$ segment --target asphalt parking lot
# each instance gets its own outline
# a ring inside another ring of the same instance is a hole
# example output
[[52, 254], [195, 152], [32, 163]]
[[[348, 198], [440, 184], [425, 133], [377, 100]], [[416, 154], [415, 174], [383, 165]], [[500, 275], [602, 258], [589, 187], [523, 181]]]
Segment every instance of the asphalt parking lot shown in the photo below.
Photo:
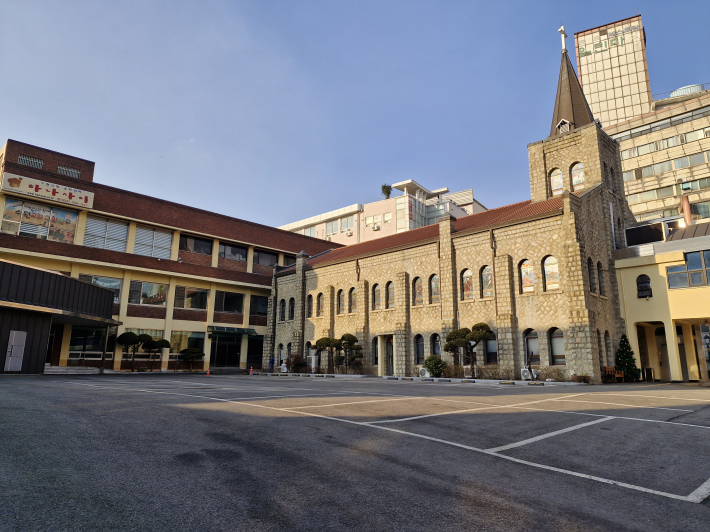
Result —
[[264, 376], [142, 375], [108, 376], [16, 376], [0, 378], [0, 483], [3, 495], [0, 516], [1, 530], [448, 530], [708, 530], [710, 521], [710, 389], [689, 385], [532, 386]]

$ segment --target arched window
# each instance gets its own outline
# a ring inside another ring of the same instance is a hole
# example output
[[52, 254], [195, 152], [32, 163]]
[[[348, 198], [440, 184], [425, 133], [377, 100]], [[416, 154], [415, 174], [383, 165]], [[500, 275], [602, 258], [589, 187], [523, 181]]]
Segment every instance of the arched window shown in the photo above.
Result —
[[492, 338], [486, 340], [486, 364], [498, 364], [498, 356], [497, 339], [495, 333], [491, 332]]
[[306, 317], [308, 318], [312, 318], [313, 316], [313, 296], [309, 294], [307, 297], [306, 310]]
[[522, 293], [533, 292], [535, 279], [533, 264], [530, 260], [525, 259], [521, 262], [519, 266], [520, 288]]
[[[312, 356], [312, 345], [310, 341], [305, 343], [305, 351], [306, 357], [310, 357]], [[307, 359], [306, 361], [309, 362], [308, 358]]]
[[374, 337], [372, 341], [373, 365], [378, 365], [379, 361], [378, 352], [378, 347], [379, 341], [378, 337]]
[[285, 321], [286, 317], [286, 303], [284, 299], [283, 298], [280, 302], [279, 307], [279, 320], [281, 321]]
[[429, 301], [431, 304], [440, 303], [440, 280], [438, 275], [435, 274], [430, 277], [429, 282]]
[[294, 298], [290, 298], [289, 303], [289, 320], [294, 320], [295, 318], [295, 300]]
[[424, 340], [422, 335], [416, 335], [414, 339], [416, 359], [416, 364], [423, 364], [425, 359], [424, 346]]
[[436, 356], [441, 357], [441, 340], [439, 335], [437, 334], [433, 334], [430, 339], [431, 343], [431, 353]]
[[494, 296], [493, 277], [493, 271], [491, 266], [486, 265], [481, 268], [480, 273], [480, 284], [481, 298], [489, 298]]
[[610, 168], [610, 175], [611, 187], [612, 191], [615, 191], [615, 173], [613, 168], [614, 167]]
[[598, 354], [600, 366], [601, 367], [605, 366], [604, 354], [602, 344], [602, 338], [601, 334], [599, 330], [597, 330], [597, 342]]
[[381, 292], [380, 285], [374, 284], [372, 291], [372, 310], [381, 310]]
[[423, 284], [421, 278], [418, 277], [414, 279], [412, 286], [412, 305], [414, 306], [423, 305], [424, 298], [423, 297]]
[[603, 268], [601, 262], [597, 262], [597, 277], [599, 289], [599, 294], [605, 297], [606, 293], [605, 279]]
[[337, 292], [337, 305], [336, 312], [337, 314], [341, 314], [345, 313], [345, 294], [343, 290], [342, 289]]
[[606, 181], [607, 185], [609, 185], [609, 180], [607, 163], [603, 162], [603, 181]]
[[543, 260], [544, 280], [544, 291], [558, 290], [560, 281], [559, 274], [559, 267], [558, 260], [553, 256], [548, 256]]
[[548, 331], [550, 350], [550, 363], [553, 365], [566, 365], [564, 339], [562, 331], [557, 328], [552, 328]]
[[348, 306], [349, 312], [353, 313], [357, 312], [357, 289], [353, 287], [349, 292], [348, 302]]
[[317, 295], [316, 304], [316, 316], [318, 317], [322, 316], [324, 308], [324, 301], [323, 294], [321, 293]]
[[473, 284], [473, 273], [467, 269], [462, 272], [461, 277], [461, 292], [463, 300], [470, 300], [474, 299]]
[[563, 190], [563, 178], [562, 173], [560, 169], [555, 169], [550, 172], [550, 188], [553, 195], [561, 194]]
[[284, 359], [284, 349], [283, 344], [279, 344], [277, 354], [278, 358], [276, 361], [279, 365]]
[[385, 308], [388, 309], [394, 308], [395, 304], [395, 290], [393, 281], [386, 284], [386, 291]]
[[529, 329], [531, 330], [526, 331], [525, 338], [526, 365], [531, 365], [539, 366], [540, 362], [539, 347], [539, 341], [537, 331]]
[[645, 298], [652, 297], [652, 293], [651, 280], [647, 275], [643, 274], [638, 276], [636, 280], [637, 288], [637, 298]]
[[589, 289], [591, 293], [597, 293], [597, 287], [595, 275], [595, 271], [594, 264], [591, 258], [588, 258], [588, 265], [589, 285]]
[[289, 342], [287, 345], [287, 357], [290, 357], [292, 353], [292, 344]]
[[614, 358], [612, 352], [612, 346], [609, 332], [605, 331], [604, 337], [605, 355], [606, 360], [608, 365], [612, 365]]
[[577, 163], [572, 166], [570, 174], [571, 174], [571, 181], [573, 190], [584, 189], [585, 178], [584, 167], [582, 163]]
[[619, 249], [623, 247], [623, 236], [622, 223], [621, 218], [617, 218], [617, 227], [615, 233], [615, 244], [617, 249]]

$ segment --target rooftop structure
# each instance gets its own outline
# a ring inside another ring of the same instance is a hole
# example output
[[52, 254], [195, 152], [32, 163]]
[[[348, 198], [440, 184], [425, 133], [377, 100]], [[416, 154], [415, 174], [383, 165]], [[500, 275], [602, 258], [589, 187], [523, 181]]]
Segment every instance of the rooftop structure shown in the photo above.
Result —
[[485, 211], [485, 207], [473, 198], [473, 189], [450, 193], [448, 188], [429, 190], [414, 180], [407, 180], [392, 184], [392, 189], [402, 194], [366, 204], [358, 203], [295, 222], [281, 226], [281, 229], [346, 245], [368, 241], [437, 223], [439, 217], [445, 214], [451, 214], [458, 217]]

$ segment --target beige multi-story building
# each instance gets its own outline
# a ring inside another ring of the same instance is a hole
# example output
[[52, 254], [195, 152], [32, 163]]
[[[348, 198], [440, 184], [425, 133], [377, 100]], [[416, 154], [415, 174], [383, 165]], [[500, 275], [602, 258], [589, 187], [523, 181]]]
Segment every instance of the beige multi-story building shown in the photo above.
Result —
[[485, 321], [494, 332], [494, 339], [477, 346], [476, 365], [494, 365], [516, 372], [528, 364], [534, 367], [554, 366], [570, 374], [587, 374], [599, 381], [602, 367], [613, 364], [613, 351], [623, 331], [612, 251], [624, 246], [623, 228], [634, 220], [624, 197], [618, 146], [593, 118], [564, 49], [550, 137], [528, 146], [532, 200], [459, 217], [450, 214], [439, 217], [439, 223], [344, 247], [311, 257], [301, 252], [293, 266], [276, 270], [272, 287], [264, 349], [265, 362], [274, 357], [278, 362], [290, 354], [310, 355], [318, 338], [355, 334], [363, 348], [364, 364], [381, 375], [411, 375], [432, 353], [453, 362], [453, 354], [442, 353], [442, 341], [453, 330]]
[[575, 43], [580, 81], [594, 116], [606, 127], [650, 112], [652, 100], [646, 56], [646, 37], [641, 15], [629, 18], [587, 30], [575, 33]]
[[710, 84], [699, 84], [682, 87], [671, 92], [652, 96], [646, 54], [646, 35], [641, 16], [637, 16], [576, 33], [575, 38], [577, 62], [582, 87], [594, 116], [600, 120], [606, 132], [620, 144], [625, 189], [630, 208], [639, 222], [668, 217], [671, 230], [681, 222], [671, 220], [679, 215], [683, 195], [688, 196], [693, 219], [710, 217], [710, 102]]
[[369, 203], [353, 205], [325, 213], [279, 227], [281, 229], [346, 245], [368, 241], [437, 223], [439, 218], [446, 213], [458, 217], [483, 211], [487, 209], [474, 198], [472, 189], [451, 193], [447, 187], [431, 191], [413, 180], [406, 180], [392, 185], [393, 190], [401, 192], [400, 195]]
[[627, 121], [604, 128], [620, 145], [624, 184], [630, 207], [638, 221], [679, 216], [683, 196], [688, 196], [693, 219], [710, 218], [710, 95], [710, 87], [697, 85], [684, 88], [667, 98], [653, 102], [651, 112]]

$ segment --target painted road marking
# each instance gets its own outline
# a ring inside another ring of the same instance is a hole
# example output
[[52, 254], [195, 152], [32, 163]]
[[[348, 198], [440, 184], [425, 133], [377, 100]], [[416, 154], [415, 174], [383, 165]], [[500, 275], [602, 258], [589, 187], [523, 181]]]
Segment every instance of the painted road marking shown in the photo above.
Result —
[[[556, 472], [567, 475], [634, 490], [677, 500], [698, 503], [702, 501], [706, 492], [710, 492], [710, 479], [704, 483], [690, 494], [686, 496], [651, 489], [610, 479], [595, 476], [520, 459], [487, 450], [428, 436], [365, 422], [360, 422], [312, 413], [251, 403], [179, 393], [137, 389], [132, 390], [138, 392], [201, 398], [264, 409], [323, 419], [397, 433], [487, 455], [500, 459], [540, 469]], [[96, 386], [80, 383], [75, 383], [79, 385], [90, 386], [97, 388], [102, 388], [102, 386]]]
[[545, 439], [593, 425], [610, 420], [615, 419], [612, 417], [605, 417], [596, 420], [555, 431], [524, 440], [499, 447], [486, 449], [486, 451], [493, 452], [495, 453], [522, 446]]

